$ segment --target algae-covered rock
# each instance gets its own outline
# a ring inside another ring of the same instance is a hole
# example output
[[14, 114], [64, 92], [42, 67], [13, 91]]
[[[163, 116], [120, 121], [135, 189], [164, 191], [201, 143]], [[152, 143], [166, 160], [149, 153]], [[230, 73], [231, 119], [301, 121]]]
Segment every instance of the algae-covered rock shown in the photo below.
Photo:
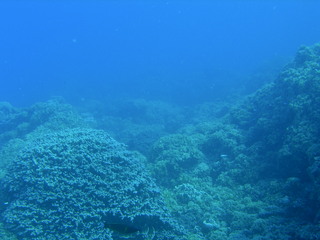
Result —
[[195, 136], [189, 136], [181, 134], [173, 134], [160, 138], [153, 146], [151, 152], [151, 160], [153, 163], [153, 167], [154, 175], [157, 179], [159, 184], [166, 186], [172, 186], [176, 185], [180, 175], [182, 173], [185, 171], [189, 171], [195, 168], [205, 156], [203, 154], [199, 149], [199, 144]]
[[[167, 213], [158, 188], [145, 170], [141, 155], [127, 151], [124, 145], [117, 142], [102, 131], [76, 128], [55, 133], [47, 134], [31, 139], [28, 145], [10, 166], [6, 175], [2, 182], [6, 205], [3, 216], [5, 226], [18, 235], [19, 239], [120, 239], [119, 226], [130, 227], [140, 230], [136, 233], [135, 239], [147, 239], [152, 235], [153, 239], [182, 239], [182, 236], [176, 238], [181, 232]], [[118, 224], [116, 229], [112, 228], [110, 224]]]

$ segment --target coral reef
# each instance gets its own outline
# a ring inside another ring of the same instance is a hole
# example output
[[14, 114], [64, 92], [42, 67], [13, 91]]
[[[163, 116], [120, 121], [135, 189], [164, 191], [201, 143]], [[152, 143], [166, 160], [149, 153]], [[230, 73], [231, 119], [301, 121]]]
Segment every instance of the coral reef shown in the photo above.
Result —
[[153, 145], [150, 156], [150, 160], [153, 162], [152, 170], [159, 184], [163, 186], [175, 186], [180, 180], [180, 176], [183, 172], [188, 171], [195, 168], [204, 158], [203, 154], [198, 148], [198, 143], [195, 138], [180, 134], [172, 134], [161, 138]]
[[29, 108], [19, 109], [13, 107], [8, 103], [4, 102], [0, 103], [0, 125], [1, 129], [0, 138], [0, 146], [4, 144], [11, 139], [18, 138], [23, 138], [30, 133], [36, 130], [45, 132], [47, 129], [55, 131], [64, 129], [70, 127], [77, 127], [86, 126], [86, 125], [82, 118], [79, 116], [71, 105], [65, 103], [62, 98], [57, 98], [44, 102], [37, 103], [30, 107]]
[[[4, 222], [6, 226], [17, 234], [20, 239], [118, 239], [117, 234], [112, 234], [112, 230], [104, 227], [104, 222], [114, 222], [133, 225], [141, 230], [148, 229], [155, 229], [156, 235], [153, 239], [175, 239], [181, 229], [174, 223], [166, 212], [159, 189], [145, 171], [140, 155], [126, 150], [124, 145], [118, 143], [102, 131], [76, 128], [54, 133], [41, 135], [30, 140], [28, 145], [11, 164], [5, 177], [2, 182], [7, 204], [3, 214]], [[147, 239], [139, 235], [134, 239]]]
[[[18, 234], [18, 239], [140, 239], [265, 240], [273, 239], [282, 240], [305, 239], [320, 240], [320, 124], [320, 43], [310, 47], [301, 46], [292, 62], [286, 66], [274, 81], [262, 77], [267, 84], [249, 96], [188, 107], [172, 105], [167, 103], [137, 99], [104, 104], [95, 102], [90, 106], [83, 107], [84, 112], [80, 115], [69, 105], [58, 99], [36, 104], [29, 108], [17, 109], [5, 102], [0, 107], [0, 125], [2, 129], [0, 136], [0, 177], [2, 181], [3, 193], [0, 198], [3, 221], [0, 225], [0, 237], [11, 239], [8, 229]], [[104, 132], [87, 128], [89, 125], [105, 130], [113, 136], [146, 156], [128, 150]], [[124, 237], [125, 228], [138, 233]]]
[[[152, 168], [158, 183], [166, 189], [166, 201], [173, 214], [198, 236], [202, 235], [207, 239], [319, 239], [317, 232], [320, 218], [319, 194], [320, 190], [320, 127], [319, 123], [320, 119], [320, 44], [310, 47], [301, 47], [292, 63], [286, 66], [277, 79], [242, 100], [227, 113], [220, 116], [209, 108], [208, 113], [200, 112], [203, 116], [195, 116], [195, 124], [185, 126], [179, 130], [179, 137], [173, 134], [164, 137], [154, 144], [151, 153]], [[183, 161], [190, 152], [198, 152], [199, 159], [188, 165]], [[197, 230], [189, 223], [196, 223]]]
[[0, 179], [6, 174], [6, 167], [16, 156], [25, 145], [29, 138], [43, 134], [46, 134], [47, 132], [63, 130], [68, 128], [83, 127], [89, 126], [82, 116], [80, 116], [72, 106], [68, 104], [61, 98], [55, 98], [48, 101], [36, 103], [30, 107], [21, 109], [14, 108], [8, 103], [0, 103], [0, 125], [1, 129], [0, 136]]
[[[269, 159], [269, 167], [273, 168], [277, 165], [275, 174], [285, 174], [288, 176], [306, 177], [306, 171], [301, 171], [301, 169], [306, 169], [313, 158], [317, 156], [319, 152], [314, 146], [319, 144], [319, 138], [320, 128], [318, 123], [320, 119], [320, 112], [318, 108], [320, 101], [320, 45], [318, 44], [312, 47], [301, 47], [292, 63], [286, 66], [286, 67], [275, 81], [259, 90], [238, 106], [231, 110], [230, 117], [230, 122], [245, 130], [246, 146], [250, 148], [259, 155]], [[285, 169], [290, 165], [291, 170]]]
[[133, 149], [139, 151], [144, 154], [149, 154], [150, 146], [161, 137], [175, 131], [179, 128], [184, 121], [185, 116], [182, 109], [172, 104], [166, 103], [159, 101], [149, 101], [142, 99], [134, 99], [132, 100], [107, 102], [102, 106], [97, 102], [86, 105], [84, 109], [92, 113], [97, 120], [97, 127], [106, 131], [116, 139], [128, 145], [129, 149]]

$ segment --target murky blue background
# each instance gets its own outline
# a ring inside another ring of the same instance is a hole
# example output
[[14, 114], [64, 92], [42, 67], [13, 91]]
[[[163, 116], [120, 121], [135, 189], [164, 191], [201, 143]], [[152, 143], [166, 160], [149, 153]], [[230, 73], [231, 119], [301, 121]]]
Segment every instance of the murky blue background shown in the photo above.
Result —
[[97, 99], [101, 101], [117, 98], [135, 98], [158, 99], [184, 103], [195, 103], [225, 97], [237, 90], [253, 91], [268, 79], [255, 77], [255, 72], [275, 71], [291, 60], [300, 45], [311, 45], [320, 40], [320, 3], [316, 1], [81, 1], [0, 1], [0, 101], [7, 101], [17, 106], [25, 106], [55, 96], [62, 96], [72, 103], [79, 103], [87, 99]]

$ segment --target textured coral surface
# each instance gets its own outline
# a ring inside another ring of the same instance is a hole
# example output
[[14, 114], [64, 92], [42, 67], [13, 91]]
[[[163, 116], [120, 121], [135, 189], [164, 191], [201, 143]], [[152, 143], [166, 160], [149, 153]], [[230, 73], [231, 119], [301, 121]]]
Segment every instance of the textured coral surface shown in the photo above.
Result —
[[109, 222], [133, 225], [139, 229], [150, 228], [156, 228], [160, 240], [162, 235], [166, 235], [171, 240], [170, 234], [162, 234], [163, 229], [169, 232], [173, 229], [164, 208], [160, 195], [159, 190], [145, 170], [139, 155], [127, 151], [124, 145], [120, 144], [103, 132], [90, 129], [70, 129], [61, 132], [48, 134], [31, 140], [27, 147], [11, 165], [3, 182], [8, 198], [8, 204], [4, 214], [5, 224], [23, 239], [113, 239], [110, 229], [104, 227], [104, 222]]

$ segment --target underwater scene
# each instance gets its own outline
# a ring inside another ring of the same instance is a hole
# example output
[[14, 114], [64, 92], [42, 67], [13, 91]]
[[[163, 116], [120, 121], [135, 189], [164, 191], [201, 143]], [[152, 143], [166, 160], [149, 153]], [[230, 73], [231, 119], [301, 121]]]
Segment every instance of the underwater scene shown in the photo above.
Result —
[[197, 1], [193, 0], [177, 1], [79, 1], [56, 1], [0, 1], [0, 8], [0, 233], [0, 240], [116, 240], [125, 239], [148, 240], [320, 240], [320, 1]]

